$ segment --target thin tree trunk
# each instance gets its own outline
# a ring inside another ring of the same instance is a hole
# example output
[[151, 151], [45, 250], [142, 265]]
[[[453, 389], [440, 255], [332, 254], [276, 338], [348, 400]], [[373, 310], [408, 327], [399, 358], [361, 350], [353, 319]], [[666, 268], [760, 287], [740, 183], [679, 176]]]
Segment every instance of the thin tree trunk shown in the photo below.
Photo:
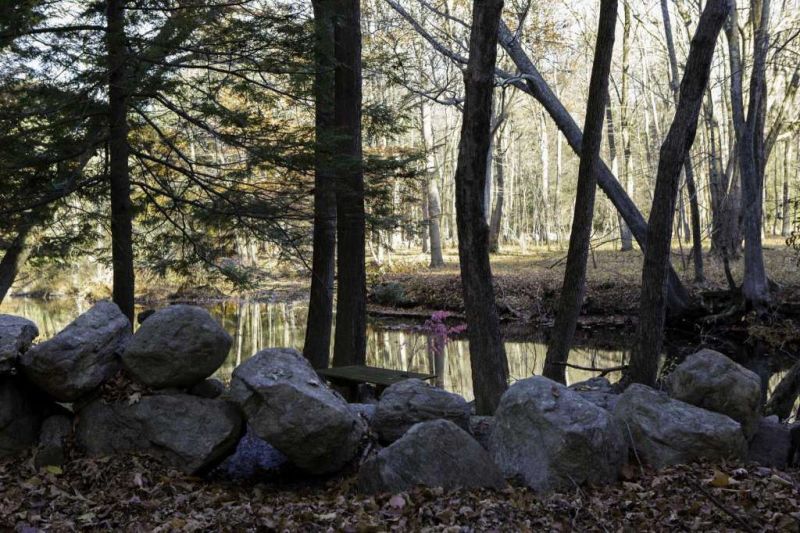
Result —
[[467, 322], [473, 385], [477, 414], [488, 415], [494, 412], [508, 384], [508, 367], [496, 309], [488, 247], [488, 228], [485, 216], [487, 207], [483, 200], [488, 152], [491, 141], [492, 96], [497, 48], [498, 24], [503, 4], [503, 0], [485, 0], [474, 3], [470, 41], [468, 66], [465, 72], [465, 95], [458, 161], [455, 178], [460, 267]]
[[334, 60], [334, 26], [331, 0], [314, 0], [315, 62], [314, 94], [315, 100], [315, 173], [313, 251], [309, 306], [303, 353], [314, 368], [326, 368], [329, 363], [333, 314], [333, 303], [336, 255], [336, 173], [333, 167], [334, 117], [334, 97], [335, 83]]
[[430, 268], [439, 268], [444, 266], [440, 229], [442, 212], [440, 196], [436, 177], [437, 165], [434, 150], [435, 142], [434, 137], [433, 124], [430, 114], [430, 110], [423, 105], [421, 109], [423, 126], [422, 131], [426, 154], [426, 171], [427, 175], [424, 194], [426, 199], [427, 216], [428, 220], [428, 233], [430, 240]]
[[111, 203], [111, 224], [113, 279], [113, 300], [133, 325], [134, 319], [134, 292], [135, 278], [133, 262], [133, 244], [131, 190], [128, 159], [129, 153], [127, 113], [128, 72], [125, 27], [124, 0], [107, 0], [107, 23], [108, 82], [109, 88], [109, 172]]
[[793, 147], [790, 139], [786, 141], [786, 153], [783, 164], [784, 164], [782, 196], [782, 222], [781, 235], [787, 237], [791, 234], [792, 226], [792, 218], [790, 214], [791, 205], [789, 189], [790, 173], [790, 161], [794, 162], [793, 159]]
[[[691, 154], [688, 154], [684, 166], [687, 190], [689, 198], [691, 231], [693, 248], [694, 282], [701, 283], [705, 282], [702, 248], [702, 236], [697, 191]], [[661, 7], [669, 58], [671, 77], [671, 86], [675, 105], [678, 105], [679, 92], [678, 79], [679, 75], [675, 48], [667, 0], [661, 0]], [[683, 216], [683, 208], [680, 212]]]
[[360, 10], [360, 0], [337, 0], [336, 5], [335, 32], [335, 90], [334, 121], [337, 137], [337, 154], [338, 158], [336, 187], [337, 207], [337, 238], [338, 246], [337, 261], [338, 283], [336, 323], [333, 362], [333, 366], [364, 365], [366, 358], [366, 283], [365, 260], [365, 216], [361, 137], [362, 82]]
[[494, 160], [494, 174], [496, 182], [496, 199], [490, 216], [489, 237], [489, 249], [491, 253], [498, 253], [500, 248], [500, 237], [505, 195], [505, 148], [503, 140], [503, 131], [499, 131], [497, 135], [495, 143], [496, 144]]
[[[564, 280], [561, 292], [559, 307], [543, 371], [544, 376], [562, 383], [566, 382], [566, 365], [584, 295], [586, 271], [594, 209], [597, 170], [603, 131], [604, 108], [610, 110], [608, 106], [608, 80], [613, 53], [618, 0], [602, 0], [586, 114], [573, 220]], [[610, 147], [615, 146], [609, 134]]]
[[666, 284], [676, 199], [679, 189], [680, 175], [694, 140], [703, 97], [707, 86], [717, 38], [730, 8], [728, 0], [709, 0], [702, 14], [692, 41], [679, 93], [678, 104], [672, 124], [661, 149], [653, 203], [647, 231], [647, 245], [642, 276], [642, 288], [636, 342], [631, 358], [626, 380], [653, 386], [656, 381], [660, 354], [662, 349], [666, 308]]
[[438, 185], [435, 178], [430, 178], [427, 184], [428, 188], [429, 234], [430, 238], [430, 268], [442, 268], [445, 264], [443, 257], [440, 227], [441, 213], [441, 203]]
[[[629, 117], [629, 83], [631, 24], [631, 10], [629, 1], [625, 1], [623, 6], [622, 63], [620, 106], [620, 126], [622, 141], [622, 172], [619, 177], [625, 188], [629, 198], [634, 199], [634, 180], [630, 169], [631, 161], [631, 145]], [[633, 237], [629, 227], [622, 216], [619, 217], [621, 244], [620, 251], [631, 251], [633, 247]]]

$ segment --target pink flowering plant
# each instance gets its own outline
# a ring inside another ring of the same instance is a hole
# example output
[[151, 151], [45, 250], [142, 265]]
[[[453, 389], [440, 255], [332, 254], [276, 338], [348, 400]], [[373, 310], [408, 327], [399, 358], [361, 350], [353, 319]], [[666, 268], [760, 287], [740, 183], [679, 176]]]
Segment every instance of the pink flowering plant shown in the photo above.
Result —
[[444, 311], [436, 311], [420, 326], [417, 329], [427, 335], [429, 340], [429, 348], [433, 356], [438, 356], [442, 354], [447, 344], [453, 336], [463, 333], [467, 328], [467, 324], [460, 324], [453, 326], [446, 325], [446, 319], [450, 317], [451, 313]]

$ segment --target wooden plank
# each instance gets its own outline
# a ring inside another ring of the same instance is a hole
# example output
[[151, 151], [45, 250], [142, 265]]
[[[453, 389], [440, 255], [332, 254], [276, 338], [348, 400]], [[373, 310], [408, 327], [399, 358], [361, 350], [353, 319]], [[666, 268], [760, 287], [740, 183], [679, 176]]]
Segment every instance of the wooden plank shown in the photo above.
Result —
[[337, 367], [318, 370], [318, 374], [326, 378], [337, 381], [343, 381], [359, 383], [370, 383], [384, 386], [388, 386], [401, 381], [414, 378], [425, 380], [433, 379], [435, 375], [410, 372], [374, 367], [356, 365], [354, 366]]

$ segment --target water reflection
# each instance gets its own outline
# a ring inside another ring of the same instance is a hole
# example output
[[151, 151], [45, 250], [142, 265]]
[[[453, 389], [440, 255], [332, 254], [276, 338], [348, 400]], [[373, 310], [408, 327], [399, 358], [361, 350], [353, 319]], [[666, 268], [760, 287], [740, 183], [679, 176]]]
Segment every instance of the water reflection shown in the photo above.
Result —
[[[437, 385], [472, 399], [472, 384], [467, 340], [451, 340], [437, 357], [431, 349], [428, 336], [424, 332], [395, 324], [371, 323], [368, 329], [367, 363], [372, 366], [436, 374]], [[205, 306], [221, 323], [234, 339], [230, 355], [216, 375], [227, 382], [234, 368], [254, 353], [264, 348], [281, 346], [302, 349], [307, 309], [306, 302], [276, 302], [226, 301]], [[42, 339], [51, 337], [90, 306], [86, 302], [64, 299], [46, 301], [27, 299], [7, 299], [0, 307], [0, 312], [27, 317], [38, 324]], [[519, 379], [541, 373], [546, 352], [546, 345], [540, 341], [506, 342], [506, 347], [512, 379]], [[570, 355], [570, 363], [584, 367], [613, 367], [621, 365], [627, 357], [625, 351], [594, 348], [574, 349]], [[597, 374], [585, 370], [567, 369], [567, 378], [569, 383], [585, 380]]]

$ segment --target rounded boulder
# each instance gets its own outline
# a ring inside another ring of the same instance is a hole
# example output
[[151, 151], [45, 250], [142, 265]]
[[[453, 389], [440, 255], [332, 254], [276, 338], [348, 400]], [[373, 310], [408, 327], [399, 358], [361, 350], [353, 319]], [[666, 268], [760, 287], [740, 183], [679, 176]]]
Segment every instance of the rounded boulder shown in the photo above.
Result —
[[225, 360], [232, 344], [232, 338], [206, 310], [196, 306], [184, 305], [173, 305], [156, 312], [141, 325], [122, 356], [123, 365], [135, 379], [146, 385], [154, 388], [191, 387], [201, 382], [215, 372]]

